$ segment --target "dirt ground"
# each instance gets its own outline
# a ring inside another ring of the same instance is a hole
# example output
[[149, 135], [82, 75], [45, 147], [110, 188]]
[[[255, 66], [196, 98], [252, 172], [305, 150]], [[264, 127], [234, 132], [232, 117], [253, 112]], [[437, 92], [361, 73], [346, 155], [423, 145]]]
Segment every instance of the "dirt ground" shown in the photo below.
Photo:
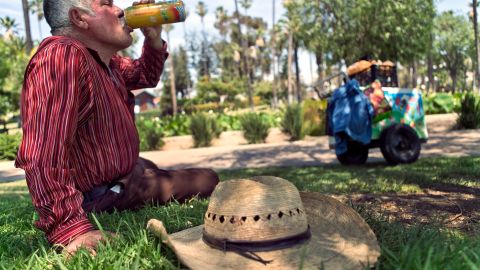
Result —
[[[356, 194], [341, 196], [332, 196], [343, 202], [354, 205], [367, 206], [376, 213], [387, 217], [389, 220], [399, 222], [409, 225], [418, 224], [427, 225], [437, 225], [445, 228], [456, 229], [469, 234], [480, 234], [480, 189], [456, 185], [444, 185], [436, 185], [422, 190], [422, 192], [413, 194], [401, 194], [389, 193], [376, 195], [366, 194]], [[449, 130], [450, 136], [454, 135], [455, 131], [450, 131], [455, 125], [455, 117], [452, 115], [440, 115], [427, 117], [427, 124], [431, 139], [440, 133]], [[447, 151], [450, 146], [446, 140], [442, 140], [441, 144], [434, 146], [441, 151]]]
[[472, 188], [459, 186], [444, 186], [433, 189], [425, 189], [421, 193], [411, 194], [385, 194], [373, 195], [365, 194], [334, 196], [333, 197], [343, 202], [351, 205], [366, 206], [376, 214], [387, 217], [389, 221], [400, 222], [409, 225], [432, 225], [439, 226], [443, 228], [454, 229], [470, 234], [477, 235], [480, 231], [478, 224], [480, 220], [480, 190]]
[[[364, 194], [355, 194], [343, 196], [332, 196], [343, 202], [354, 205], [367, 206], [376, 213], [388, 217], [389, 220], [399, 222], [409, 225], [418, 224], [427, 225], [436, 225], [446, 228], [459, 230], [466, 233], [478, 235], [480, 232], [480, 189], [457, 185], [448, 185], [442, 184], [423, 189], [422, 192], [413, 194], [399, 194], [389, 193], [376, 195]], [[427, 125], [431, 138], [437, 136], [442, 132], [453, 128], [456, 119], [451, 115], [439, 115], [427, 117]], [[442, 140], [442, 143], [435, 147], [441, 151], [447, 151], [450, 146], [446, 140]], [[449, 134], [454, 135], [456, 131], [450, 131]], [[478, 140], [480, 143], [480, 136]]]

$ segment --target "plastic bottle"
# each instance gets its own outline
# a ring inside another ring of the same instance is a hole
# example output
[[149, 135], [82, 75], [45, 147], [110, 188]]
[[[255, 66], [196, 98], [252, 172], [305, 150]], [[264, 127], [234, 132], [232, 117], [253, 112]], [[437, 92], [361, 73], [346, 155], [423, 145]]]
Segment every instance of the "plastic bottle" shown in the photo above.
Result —
[[143, 4], [129, 7], [124, 10], [126, 24], [132, 28], [138, 28], [156, 26], [166, 24], [181, 22], [185, 22], [186, 16], [185, 7], [183, 1], [179, 0], [175, 0], [173, 1], [165, 1], [152, 4]]

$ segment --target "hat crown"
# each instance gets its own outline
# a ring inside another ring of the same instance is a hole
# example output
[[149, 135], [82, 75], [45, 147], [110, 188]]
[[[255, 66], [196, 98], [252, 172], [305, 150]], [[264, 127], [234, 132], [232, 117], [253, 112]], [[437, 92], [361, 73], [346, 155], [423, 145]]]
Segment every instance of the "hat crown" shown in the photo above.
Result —
[[204, 218], [204, 227], [206, 233], [219, 239], [226, 239], [230, 241], [263, 241], [280, 239], [300, 234], [306, 231], [308, 227], [307, 219], [299, 192], [293, 184], [281, 178], [270, 176], [259, 176], [246, 179], [233, 180], [222, 182], [217, 186], [212, 194], [208, 208]]

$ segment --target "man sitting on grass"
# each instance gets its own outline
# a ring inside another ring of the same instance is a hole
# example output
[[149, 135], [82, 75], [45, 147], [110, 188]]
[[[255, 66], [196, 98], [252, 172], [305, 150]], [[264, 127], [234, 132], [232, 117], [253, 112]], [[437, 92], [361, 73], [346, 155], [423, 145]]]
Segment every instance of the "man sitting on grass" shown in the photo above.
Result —
[[[145, 39], [142, 56], [137, 60], [121, 57], [115, 53], [132, 45], [131, 28], [125, 25], [123, 11], [113, 4], [113, 0], [44, 0], [44, 13], [53, 35], [43, 40], [27, 67], [21, 101], [21, 113], [24, 121], [23, 138], [16, 161], [16, 166], [24, 169], [33, 204], [40, 216], [35, 226], [44, 231], [50, 243], [63, 248], [72, 255], [82, 246], [94, 253], [95, 246], [106, 237], [90, 223], [86, 213], [92, 211], [106, 211], [135, 209], [149, 202], [164, 204], [173, 199], [183, 201], [196, 195], [202, 197], [209, 196], [218, 182], [218, 176], [214, 171], [206, 169], [159, 170], [153, 162], [139, 158], [139, 138], [136, 130], [133, 112], [134, 100], [130, 90], [157, 86], [167, 56], [166, 45], [161, 38], [161, 27], [142, 29]], [[153, 0], [141, 0], [138, 4], [153, 3]]]

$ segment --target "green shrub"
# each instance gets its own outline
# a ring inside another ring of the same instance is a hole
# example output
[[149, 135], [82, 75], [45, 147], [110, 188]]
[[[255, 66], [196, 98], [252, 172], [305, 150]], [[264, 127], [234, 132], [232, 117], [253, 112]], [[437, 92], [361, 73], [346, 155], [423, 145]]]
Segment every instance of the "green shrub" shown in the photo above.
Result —
[[138, 119], [142, 118], [146, 119], [150, 119], [157, 118], [162, 116], [162, 112], [160, 110], [156, 109], [154, 110], [150, 110], [138, 113], [137, 115], [136, 113], [136, 118]]
[[457, 122], [457, 127], [461, 129], [475, 129], [480, 128], [480, 99], [471, 93], [467, 93], [462, 100], [459, 115]]
[[262, 114], [262, 117], [267, 120], [271, 128], [272, 127], [279, 127], [281, 126], [282, 118], [283, 117], [282, 112], [278, 111], [267, 111]]
[[450, 113], [454, 112], [455, 104], [455, 98], [452, 94], [444, 93], [436, 93], [425, 97], [424, 102], [424, 110], [426, 114], [435, 114]]
[[269, 133], [270, 124], [269, 124], [267, 119], [263, 118], [261, 114], [251, 113], [243, 114], [240, 119], [244, 137], [249, 144], [264, 143]]
[[137, 129], [139, 134], [140, 142], [140, 151], [148, 151], [157, 150], [161, 148], [164, 144], [162, 138], [164, 133], [163, 132], [160, 121], [159, 119], [149, 119], [139, 118], [136, 122]]
[[189, 128], [193, 138], [194, 142], [194, 148], [202, 147], [206, 147], [210, 146], [213, 139], [219, 137], [221, 133], [221, 129], [218, 126], [215, 119], [212, 117], [203, 113], [197, 113], [199, 114], [192, 115]]
[[0, 134], [0, 160], [13, 160], [17, 157], [16, 156], [22, 137], [20, 134], [12, 135], [4, 134]]
[[164, 137], [176, 136], [187, 135], [189, 134], [189, 117], [183, 114], [179, 114], [175, 116], [165, 115], [167, 116], [162, 116], [160, 110], [150, 110], [152, 111], [142, 112], [136, 115], [136, 119], [143, 119], [158, 122], [159, 126], [162, 128]]
[[305, 134], [303, 119], [303, 114], [301, 106], [297, 104], [293, 105], [287, 106], [284, 116], [281, 123], [281, 127], [283, 132], [290, 136], [290, 140], [293, 141], [300, 140], [304, 138]]
[[253, 89], [255, 89], [255, 95], [260, 97], [260, 102], [263, 104], [269, 105], [270, 102], [273, 98], [273, 90], [272, 92], [273, 87], [273, 83], [269, 81], [265, 81], [264, 80], [257, 82], [253, 85]]
[[242, 128], [240, 117], [236, 115], [220, 114], [216, 115], [218, 125], [221, 129], [223, 131], [234, 131], [241, 130]]
[[199, 100], [199, 104], [211, 102], [218, 103], [220, 102], [222, 95], [225, 99], [225, 101], [234, 101], [235, 95], [244, 92], [242, 89], [244, 86], [244, 82], [241, 80], [230, 80], [227, 82], [220, 79], [216, 79], [208, 77], [201, 77], [196, 85], [198, 92], [197, 99]]
[[164, 137], [166, 137], [188, 135], [190, 134], [189, 127], [189, 122], [190, 120], [188, 116], [181, 114], [174, 116], [169, 116], [161, 117], [160, 120], [161, 126], [163, 130], [164, 134]]
[[303, 109], [304, 129], [306, 135], [315, 136], [320, 136], [325, 135], [325, 128], [326, 124], [325, 122], [326, 116], [327, 100], [306, 100], [303, 104]]
[[461, 109], [461, 104], [465, 94], [461, 93], [455, 93], [451, 96], [453, 97], [454, 108], [453, 106], [453, 111], [459, 113]]
[[[216, 115], [217, 122], [222, 131], [238, 131], [242, 130], [241, 119], [243, 114], [237, 115], [221, 113]], [[270, 127], [279, 127], [282, 119], [282, 116], [280, 112], [266, 111], [268, 112], [261, 112], [262, 118], [268, 123]]]

